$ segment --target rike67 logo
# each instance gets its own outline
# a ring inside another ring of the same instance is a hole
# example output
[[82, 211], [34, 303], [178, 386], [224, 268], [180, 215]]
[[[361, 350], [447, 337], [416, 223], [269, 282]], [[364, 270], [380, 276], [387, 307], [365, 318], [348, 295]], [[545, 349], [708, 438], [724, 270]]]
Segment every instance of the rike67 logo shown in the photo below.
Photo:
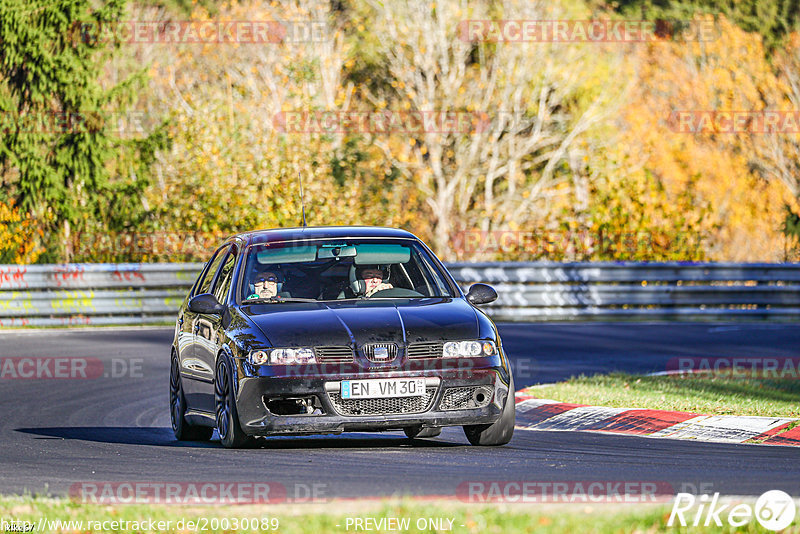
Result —
[[719, 501], [720, 494], [695, 496], [689, 493], [677, 493], [667, 525], [671, 527], [676, 523], [681, 526], [723, 526], [723, 522], [727, 522], [731, 527], [743, 527], [754, 519], [764, 528], [773, 531], [780, 531], [791, 525], [794, 520], [796, 512], [796, 505], [791, 496], [780, 490], [772, 490], [764, 493], [756, 500], [755, 505], [740, 503], [733, 506], [731, 503], [724, 504]]

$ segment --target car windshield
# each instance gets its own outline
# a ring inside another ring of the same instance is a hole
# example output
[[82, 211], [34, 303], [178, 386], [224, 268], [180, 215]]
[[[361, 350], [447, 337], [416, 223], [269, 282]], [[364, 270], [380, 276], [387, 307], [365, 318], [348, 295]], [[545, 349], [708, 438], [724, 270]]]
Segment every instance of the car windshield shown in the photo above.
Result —
[[412, 240], [378, 240], [337, 239], [250, 245], [247, 252], [243, 282], [241, 286], [241, 301], [249, 302], [331, 301], [329, 300], [453, 297], [453, 290], [444, 274], [424, 248]]

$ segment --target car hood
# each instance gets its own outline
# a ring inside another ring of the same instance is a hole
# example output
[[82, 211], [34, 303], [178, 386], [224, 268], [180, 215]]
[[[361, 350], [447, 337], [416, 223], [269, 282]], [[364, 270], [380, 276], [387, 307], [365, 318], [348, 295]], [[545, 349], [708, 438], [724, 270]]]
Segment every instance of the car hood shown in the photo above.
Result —
[[242, 306], [242, 312], [252, 320], [268, 339], [273, 347], [346, 345], [386, 342], [404, 343], [461, 339], [477, 339], [479, 331], [477, 316], [471, 305], [462, 299], [436, 299], [398, 300], [370, 300], [335, 302], [257, 304]]

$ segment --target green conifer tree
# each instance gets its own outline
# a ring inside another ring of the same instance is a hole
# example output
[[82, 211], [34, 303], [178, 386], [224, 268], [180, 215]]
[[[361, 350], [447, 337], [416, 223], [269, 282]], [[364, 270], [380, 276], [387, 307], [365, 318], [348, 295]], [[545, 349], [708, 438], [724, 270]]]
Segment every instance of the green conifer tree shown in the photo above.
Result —
[[126, 0], [108, 0], [101, 4], [87, 0], [1, 0], [0, 5], [0, 112], [3, 122], [0, 132], [0, 177], [4, 196], [13, 198], [18, 206], [38, 219], [59, 237], [45, 244], [49, 253], [42, 256], [44, 261], [69, 261], [69, 233], [74, 234], [92, 223], [110, 230], [135, 224], [146, 215], [139, 196], [147, 183], [147, 168], [152, 161], [155, 149], [165, 144], [164, 125], [145, 137], [120, 134], [117, 120], [133, 101], [145, 74], [137, 72], [116, 86], [104, 88], [101, 82], [103, 65], [122, 44], [113, 38], [114, 32], [100, 32], [123, 18]]

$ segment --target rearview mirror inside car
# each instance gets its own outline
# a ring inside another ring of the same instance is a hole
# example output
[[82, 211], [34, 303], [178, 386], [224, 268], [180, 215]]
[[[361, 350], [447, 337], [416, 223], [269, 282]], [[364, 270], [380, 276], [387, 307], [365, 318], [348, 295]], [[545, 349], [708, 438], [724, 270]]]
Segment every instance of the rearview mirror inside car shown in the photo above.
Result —
[[355, 245], [332, 245], [334, 246], [322, 245], [317, 252], [317, 260], [334, 258], [355, 257], [357, 253]]

